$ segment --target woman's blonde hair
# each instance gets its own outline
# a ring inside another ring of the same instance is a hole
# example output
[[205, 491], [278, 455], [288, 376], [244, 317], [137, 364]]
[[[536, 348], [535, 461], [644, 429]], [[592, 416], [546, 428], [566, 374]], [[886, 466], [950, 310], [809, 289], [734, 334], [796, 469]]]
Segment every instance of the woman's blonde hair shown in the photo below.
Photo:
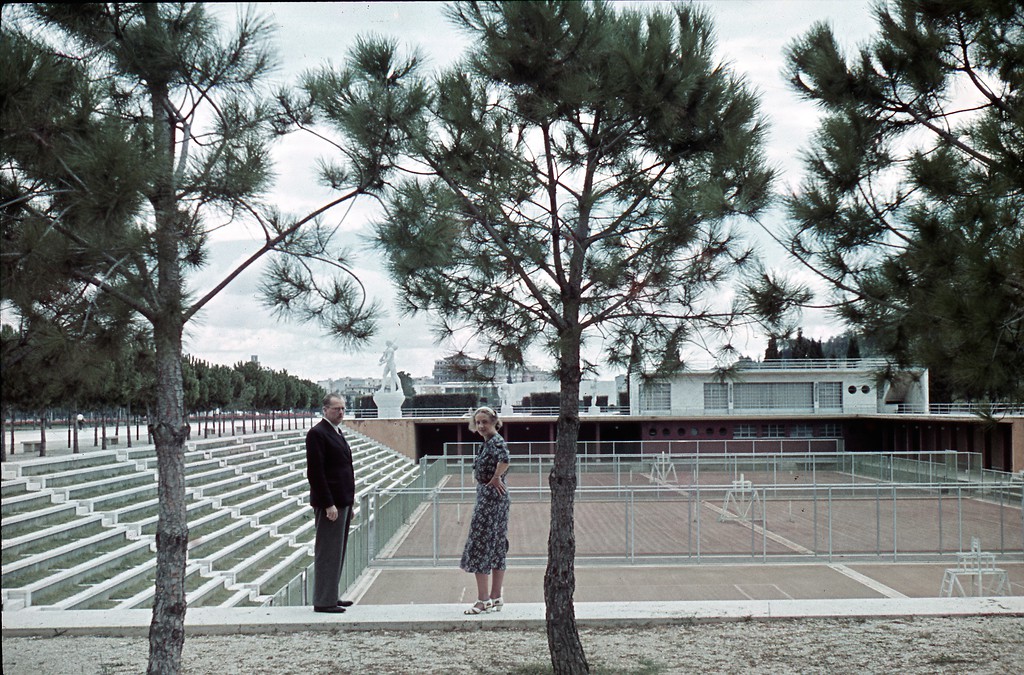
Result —
[[498, 415], [492, 408], [484, 406], [477, 409], [470, 418], [469, 429], [472, 432], [476, 432], [476, 416], [481, 413], [486, 414], [494, 423], [496, 431], [502, 427], [502, 422], [499, 418]]

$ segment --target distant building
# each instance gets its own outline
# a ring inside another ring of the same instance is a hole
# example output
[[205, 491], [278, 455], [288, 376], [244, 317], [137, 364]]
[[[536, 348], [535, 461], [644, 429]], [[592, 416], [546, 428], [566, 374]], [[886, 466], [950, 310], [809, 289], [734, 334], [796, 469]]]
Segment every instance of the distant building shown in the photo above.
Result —
[[493, 381], [498, 371], [496, 363], [490, 360], [473, 358], [464, 354], [458, 354], [434, 361], [433, 378], [435, 384], [451, 382], [484, 381]]
[[924, 412], [928, 410], [928, 372], [924, 369], [911, 369], [886, 376], [888, 364], [881, 359], [824, 360], [781, 360], [746, 361], [731, 375], [724, 378], [712, 369], [685, 371], [669, 377], [646, 379], [634, 375], [631, 385], [636, 395], [631, 398], [630, 411], [632, 415], [686, 415], [807, 414]]
[[363, 396], [370, 395], [381, 387], [381, 379], [370, 377], [363, 378], [351, 377], [318, 381], [317, 384], [328, 392], [335, 392], [340, 394], [348, 399], [350, 403], [354, 403], [354, 399]]

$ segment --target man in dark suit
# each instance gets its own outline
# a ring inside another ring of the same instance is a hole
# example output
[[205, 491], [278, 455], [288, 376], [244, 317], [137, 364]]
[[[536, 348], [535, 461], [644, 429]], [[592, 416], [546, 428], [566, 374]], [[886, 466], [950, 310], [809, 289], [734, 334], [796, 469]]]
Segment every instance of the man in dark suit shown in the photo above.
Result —
[[345, 401], [339, 394], [327, 394], [323, 401], [323, 419], [308, 431], [306, 438], [307, 477], [310, 485], [310, 503], [314, 510], [315, 524], [313, 607], [315, 612], [340, 613], [353, 603], [339, 599], [339, 588], [355, 493], [355, 483], [351, 450], [340, 429], [345, 410]]

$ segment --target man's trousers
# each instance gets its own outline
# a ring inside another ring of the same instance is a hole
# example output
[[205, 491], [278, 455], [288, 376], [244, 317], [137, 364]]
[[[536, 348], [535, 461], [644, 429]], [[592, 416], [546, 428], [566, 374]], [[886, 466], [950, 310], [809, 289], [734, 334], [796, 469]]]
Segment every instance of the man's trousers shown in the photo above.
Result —
[[353, 508], [349, 507], [338, 507], [339, 516], [334, 522], [327, 518], [326, 509], [314, 508], [315, 526], [313, 607], [335, 607], [339, 599], [339, 587]]

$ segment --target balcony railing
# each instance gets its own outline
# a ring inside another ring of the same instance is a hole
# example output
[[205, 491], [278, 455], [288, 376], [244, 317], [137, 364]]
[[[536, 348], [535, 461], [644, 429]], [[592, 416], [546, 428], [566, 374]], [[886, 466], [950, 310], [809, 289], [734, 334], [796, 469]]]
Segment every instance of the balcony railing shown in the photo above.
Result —
[[[713, 418], [759, 416], [841, 416], [845, 414], [865, 415], [864, 410], [846, 411], [842, 408], [820, 407], [816, 410], [804, 407], [776, 408], [735, 408], [731, 410], [720, 408], [689, 407], [669, 409], [651, 409], [641, 411], [637, 417], [709, 417]], [[1024, 403], [932, 403], [926, 412], [921, 404], [891, 404], [877, 414], [963, 416], [991, 416], [997, 418], [1016, 416], [1024, 416]], [[402, 410], [402, 418], [469, 418], [471, 411], [467, 408], [409, 408]], [[513, 409], [513, 417], [558, 417], [559, 407], [536, 407], [515, 405]], [[592, 413], [591, 408], [580, 405], [580, 415], [630, 416], [628, 407], [602, 406]], [[347, 413], [349, 417], [357, 419], [376, 419], [378, 410], [372, 409], [350, 409]]]

